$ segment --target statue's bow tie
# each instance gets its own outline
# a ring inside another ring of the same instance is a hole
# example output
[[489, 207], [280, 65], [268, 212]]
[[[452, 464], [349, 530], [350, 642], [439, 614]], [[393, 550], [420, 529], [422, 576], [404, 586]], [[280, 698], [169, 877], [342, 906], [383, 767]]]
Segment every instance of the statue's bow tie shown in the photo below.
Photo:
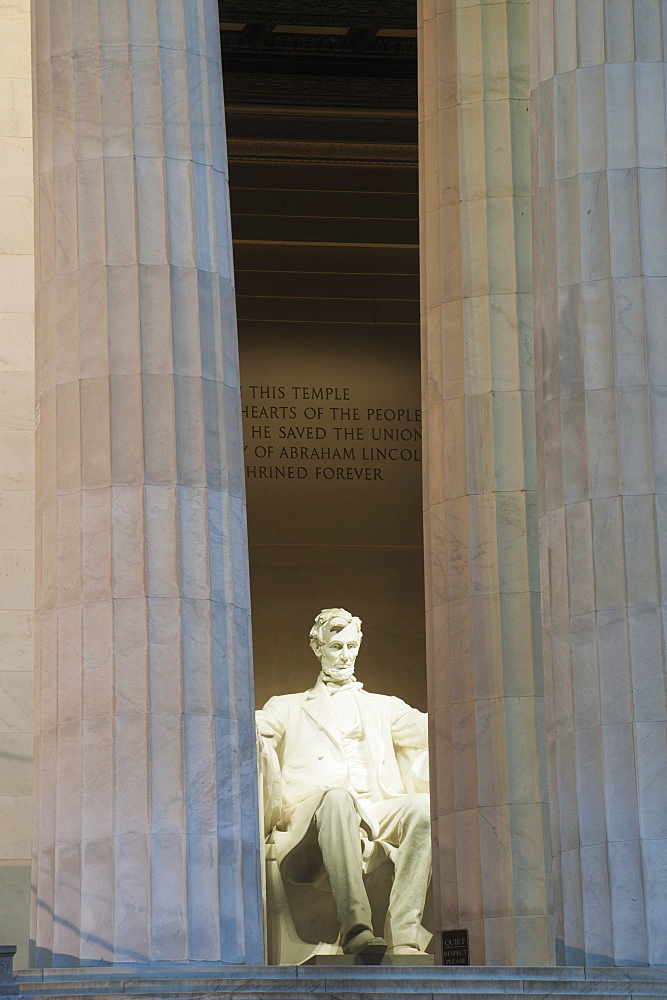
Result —
[[350, 691], [361, 690], [363, 687], [363, 683], [357, 681], [354, 675], [343, 685], [338, 684], [322, 672], [319, 678], [325, 686], [329, 694], [333, 695], [341, 691]]

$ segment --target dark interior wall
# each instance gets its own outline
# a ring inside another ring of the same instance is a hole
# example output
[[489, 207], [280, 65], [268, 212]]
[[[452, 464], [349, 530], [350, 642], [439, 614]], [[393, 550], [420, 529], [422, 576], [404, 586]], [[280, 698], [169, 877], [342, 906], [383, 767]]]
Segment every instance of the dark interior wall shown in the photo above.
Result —
[[364, 641], [356, 672], [368, 689], [397, 695], [422, 709], [426, 708], [421, 500], [420, 386], [416, 167], [403, 165], [235, 161], [231, 162], [231, 197], [243, 394], [256, 694], [260, 706], [272, 694], [304, 689], [314, 682], [319, 666], [308, 646], [308, 632], [315, 614], [323, 607], [342, 606], [363, 619]]

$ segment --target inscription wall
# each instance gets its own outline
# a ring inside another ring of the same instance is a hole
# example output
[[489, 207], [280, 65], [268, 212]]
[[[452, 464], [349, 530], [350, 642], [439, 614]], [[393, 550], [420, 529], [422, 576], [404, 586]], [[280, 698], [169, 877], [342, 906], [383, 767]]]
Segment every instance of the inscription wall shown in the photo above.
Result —
[[[421, 423], [419, 370], [413, 333], [371, 326], [363, 330], [352, 324], [339, 328], [335, 337], [328, 337], [324, 324], [314, 323], [297, 327], [281, 323], [264, 327], [249, 325], [241, 355], [243, 380], [242, 407], [246, 483], [252, 544], [271, 543], [278, 537], [283, 544], [303, 544], [316, 538], [327, 544], [339, 544], [342, 521], [348, 545], [421, 545]], [[334, 385], [322, 383], [323, 376], [343, 367], [345, 376]], [[269, 509], [271, 518], [259, 514]]]
[[[421, 461], [421, 410], [412, 408], [353, 405], [353, 390], [348, 386], [249, 385], [243, 389], [244, 447], [246, 477], [254, 479], [314, 479], [326, 481], [383, 481], [388, 470], [387, 463]], [[264, 464], [249, 464], [256, 461]]]

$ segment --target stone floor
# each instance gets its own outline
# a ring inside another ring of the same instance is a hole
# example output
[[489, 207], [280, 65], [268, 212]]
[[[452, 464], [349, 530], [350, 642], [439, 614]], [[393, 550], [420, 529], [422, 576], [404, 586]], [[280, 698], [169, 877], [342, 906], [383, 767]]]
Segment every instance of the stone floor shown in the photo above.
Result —
[[162, 998], [190, 1000], [230, 1000], [233, 996], [247, 1000], [307, 1000], [315, 994], [342, 1000], [394, 998], [410, 995], [410, 1000], [454, 997], [458, 1000], [508, 1000], [529, 995], [537, 1000], [558, 994], [573, 998], [596, 996], [619, 998], [667, 996], [667, 968], [629, 968], [547, 967], [541, 968], [408, 966], [404, 965], [360, 966], [355, 965], [319, 966], [248, 967], [207, 964], [185, 966], [167, 963], [151, 967], [133, 965], [105, 967], [21, 971], [17, 975], [22, 997], [33, 996], [45, 1000], [50, 997], [87, 997], [108, 1000], [134, 995], [146, 1000]]

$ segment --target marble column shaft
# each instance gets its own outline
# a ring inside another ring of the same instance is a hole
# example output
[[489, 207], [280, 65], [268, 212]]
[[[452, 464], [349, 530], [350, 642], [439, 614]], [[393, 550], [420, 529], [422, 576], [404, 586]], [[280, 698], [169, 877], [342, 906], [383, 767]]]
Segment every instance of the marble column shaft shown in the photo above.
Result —
[[28, 958], [32, 793], [33, 702], [34, 547], [34, 230], [30, 0], [0, 0], [0, 246], [0, 942], [18, 945], [15, 968], [27, 966]]
[[37, 965], [66, 965], [96, 960], [261, 962], [262, 947], [247, 556], [236, 334], [217, 0], [33, 0], [37, 121], [38, 664], [35, 828], [32, 923]]
[[665, 5], [658, 0], [580, 0], [576, 3], [541, 0], [533, 3], [532, 77], [536, 359], [538, 396], [538, 441], [548, 735], [558, 961], [570, 964], [666, 964], [667, 960], [667, 709], [665, 690], [664, 604], [667, 593], [667, 338], [667, 151], [665, 139]]
[[525, 2], [480, 3], [467, 0], [423, 0], [419, 5], [420, 61], [420, 155], [423, 377], [425, 440], [424, 484], [429, 705], [432, 716], [432, 780], [435, 928], [469, 927], [472, 963], [544, 965], [552, 960], [549, 887], [545, 869], [548, 852], [545, 765], [543, 759], [543, 704], [536, 499], [531, 273], [529, 106], [529, 5]]

